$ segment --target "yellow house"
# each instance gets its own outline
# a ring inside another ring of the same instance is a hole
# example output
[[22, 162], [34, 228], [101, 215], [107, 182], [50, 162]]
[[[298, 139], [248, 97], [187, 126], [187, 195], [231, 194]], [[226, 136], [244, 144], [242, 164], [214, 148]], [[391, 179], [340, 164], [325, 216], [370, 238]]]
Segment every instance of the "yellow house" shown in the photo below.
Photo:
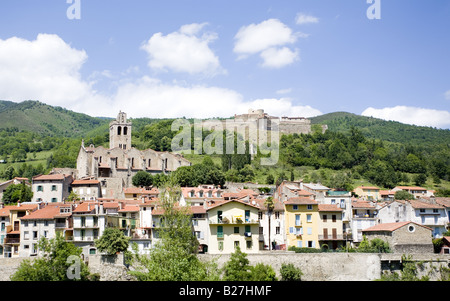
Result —
[[258, 210], [258, 206], [246, 202], [235, 199], [233, 200], [208, 202], [207, 215], [208, 213], [208, 229], [209, 233], [208, 250], [209, 254], [229, 254], [234, 252], [238, 246], [242, 252], [249, 253], [257, 253], [259, 250], [259, 231]]
[[318, 208], [318, 202], [306, 197], [293, 197], [284, 202], [285, 208], [285, 225], [287, 246], [314, 248], [319, 248], [319, 228], [320, 218]]
[[361, 186], [354, 189], [354, 193], [360, 197], [358, 198], [361, 198], [365, 200], [377, 200], [381, 199], [380, 190], [380, 188], [372, 186]]

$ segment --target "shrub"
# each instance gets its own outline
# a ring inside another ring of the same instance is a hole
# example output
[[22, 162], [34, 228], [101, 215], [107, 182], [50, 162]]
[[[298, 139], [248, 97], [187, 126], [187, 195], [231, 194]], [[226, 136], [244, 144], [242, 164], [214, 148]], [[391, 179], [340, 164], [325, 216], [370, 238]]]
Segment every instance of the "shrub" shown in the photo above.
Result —
[[291, 263], [287, 264], [282, 264], [281, 269], [280, 267], [281, 281], [301, 281], [301, 277], [303, 274], [300, 269], [296, 267]]

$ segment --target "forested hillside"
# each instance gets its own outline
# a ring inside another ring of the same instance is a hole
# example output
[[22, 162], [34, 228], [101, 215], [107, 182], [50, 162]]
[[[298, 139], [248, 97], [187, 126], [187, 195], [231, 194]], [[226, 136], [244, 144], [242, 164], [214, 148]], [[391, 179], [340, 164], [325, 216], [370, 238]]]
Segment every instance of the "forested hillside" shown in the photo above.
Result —
[[[282, 135], [280, 141], [279, 163], [274, 166], [260, 166], [258, 155], [255, 160], [251, 160], [249, 154], [237, 155], [213, 155], [206, 161], [203, 155], [190, 154], [185, 156], [195, 164], [204, 164], [194, 169], [180, 171], [179, 176], [181, 182], [194, 184], [187, 177], [201, 179], [202, 175], [192, 174], [204, 170], [205, 162], [215, 164], [217, 168], [208, 171], [214, 179], [245, 182], [250, 181], [268, 184], [273, 184], [285, 179], [301, 179], [308, 181], [320, 182], [331, 187], [349, 190], [362, 183], [377, 185], [383, 188], [391, 188], [398, 184], [411, 185], [423, 185], [435, 189], [450, 188], [450, 131], [414, 126], [341, 112], [312, 118], [312, 124], [327, 124], [329, 129], [325, 134], [318, 132], [308, 135]], [[0, 122], [0, 157], [5, 163], [0, 165], [0, 178], [7, 179], [16, 176], [30, 177], [37, 174], [50, 171], [53, 167], [75, 167], [82, 138], [86, 145], [94, 144], [108, 146], [109, 140], [108, 126], [110, 118], [96, 118], [35, 102], [25, 102], [21, 104], [0, 101], [0, 117], [5, 118], [3, 114], [13, 114], [26, 117], [21, 127], [10, 118]], [[172, 120], [140, 118], [133, 120], [132, 145], [140, 149], [150, 148], [160, 151], [171, 151], [171, 140], [177, 133], [171, 130]], [[205, 131], [202, 135], [203, 139], [212, 132]], [[46, 124], [37, 127], [42, 121], [46, 119]], [[8, 128], [8, 119], [13, 126]]]
[[0, 129], [16, 129], [54, 137], [60, 136], [67, 137], [80, 137], [92, 130], [100, 126], [109, 122], [108, 119], [91, 117], [87, 115], [75, 112], [59, 107], [50, 106], [37, 101], [26, 101], [19, 103], [15, 103], [7, 101], [0, 101]]

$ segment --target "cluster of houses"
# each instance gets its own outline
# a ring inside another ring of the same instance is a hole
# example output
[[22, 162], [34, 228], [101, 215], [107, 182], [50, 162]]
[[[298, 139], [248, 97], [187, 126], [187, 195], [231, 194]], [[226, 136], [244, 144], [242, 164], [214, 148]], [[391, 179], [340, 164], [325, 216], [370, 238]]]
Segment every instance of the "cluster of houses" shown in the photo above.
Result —
[[[377, 237], [388, 241], [393, 252], [433, 252], [432, 238], [443, 238], [444, 244], [442, 252], [449, 253], [450, 237], [442, 237], [449, 225], [450, 209], [450, 198], [435, 198], [433, 192], [420, 187], [397, 187], [390, 191], [383, 191], [376, 187], [358, 187], [353, 192], [335, 190], [316, 183], [285, 181], [268, 192], [227, 184], [225, 188], [204, 185], [197, 187], [183, 187], [178, 204], [189, 208], [192, 218], [192, 230], [199, 242], [199, 251], [212, 254], [230, 254], [238, 247], [246, 253], [255, 253], [270, 250], [286, 250], [290, 247], [336, 250], [349, 246], [357, 246], [365, 236], [369, 238]], [[14, 206], [0, 206], [0, 257], [25, 257], [38, 255], [38, 243], [42, 237], [52, 239], [59, 233], [67, 240], [82, 248], [84, 255], [96, 254], [95, 240], [101, 237], [107, 227], [119, 228], [134, 243], [138, 245], [139, 252], [147, 254], [159, 239], [160, 221], [164, 213], [160, 205], [160, 191], [154, 187], [133, 187], [132, 177], [141, 170], [153, 174], [168, 173], [182, 166], [188, 166], [192, 164], [181, 155], [168, 152], [158, 152], [150, 149], [142, 151], [131, 147], [131, 133], [132, 125], [125, 113], [121, 112], [110, 124], [110, 148], [80, 145], [76, 169], [65, 168], [53, 170], [49, 175], [38, 175], [31, 180], [18, 178], [0, 184], [0, 200], [7, 186], [24, 182], [32, 188], [33, 196], [31, 202], [20, 202]], [[410, 201], [393, 200], [397, 190], [405, 190], [414, 195], [415, 199]], [[73, 194], [79, 198], [74, 201]]]
[[[341, 249], [347, 246], [357, 246], [365, 237], [372, 238], [379, 237], [389, 242], [394, 252], [433, 252], [432, 238], [442, 238], [449, 225], [450, 209], [450, 199], [418, 194], [416, 199], [408, 201], [381, 198], [380, 190], [375, 187], [359, 187], [352, 192], [334, 190], [320, 184], [285, 181], [268, 193], [257, 189], [239, 188], [231, 185], [226, 189], [209, 185], [181, 188], [179, 206], [188, 206], [192, 217], [192, 230], [199, 242], [199, 252], [214, 254], [228, 254], [234, 252], [237, 246], [246, 253], [256, 253], [271, 250], [286, 250], [291, 246], [302, 248]], [[51, 239], [59, 232], [67, 240], [82, 248], [85, 255], [97, 253], [95, 242], [107, 227], [114, 227], [122, 230], [132, 243], [136, 243], [140, 253], [147, 253], [159, 239], [160, 219], [164, 213], [160, 205], [160, 191], [153, 187], [124, 187], [122, 199], [101, 197], [101, 182], [94, 179], [78, 180], [63, 174], [51, 174], [34, 177], [30, 185], [34, 194], [32, 201], [11, 206], [3, 206], [0, 210], [0, 252], [3, 257], [25, 257], [38, 255], [38, 241], [43, 237]], [[81, 198], [77, 201], [66, 201], [72, 190]], [[417, 187], [396, 187], [396, 189], [422, 191]], [[21, 182], [25, 179], [15, 179], [7, 183]], [[449, 249], [445, 245], [442, 252], [448, 253]], [[448, 236], [445, 241], [450, 241]]]

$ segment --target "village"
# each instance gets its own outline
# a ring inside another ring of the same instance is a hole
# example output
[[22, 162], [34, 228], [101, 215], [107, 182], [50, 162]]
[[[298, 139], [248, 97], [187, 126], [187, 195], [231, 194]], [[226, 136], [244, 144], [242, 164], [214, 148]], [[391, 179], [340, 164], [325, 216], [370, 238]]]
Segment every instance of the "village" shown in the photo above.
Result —
[[[197, 187], [182, 187], [178, 202], [179, 206], [188, 206], [192, 217], [192, 230], [199, 243], [199, 253], [216, 254], [232, 254], [238, 246], [244, 253], [253, 254], [301, 249], [313, 249], [331, 252], [355, 248], [365, 239], [379, 238], [387, 242], [391, 253], [450, 254], [450, 237], [446, 236], [450, 219], [450, 198], [435, 197], [433, 191], [420, 187], [398, 186], [390, 190], [382, 190], [378, 187], [360, 186], [351, 191], [341, 191], [320, 184], [286, 180], [277, 185], [267, 185], [251, 183], [226, 183], [223, 188], [206, 183]], [[120, 229], [138, 248], [139, 253], [147, 254], [159, 239], [158, 231], [164, 213], [160, 204], [160, 190], [156, 187], [137, 187], [132, 185], [132, 176], [143, 170], [149, 173], [166, 173], [191, 163], [179, 154], [149, 150], [141, 151], [131, 147], [131, 125], [125, 113], [120, 112], [117, 119], [110, 123], [110, 148], [81, 145], [76, 169], [63, 168], [55, 169], [49, 174], [36, 176], [30, 181], [26, 178], [17, 178], [0, 184], [0, 194], [10, 185], [22, 183], [31, 187], [33, 194], [32, 202], [19, 202], [15, 205], [0, 205], [0, 255], [5, 258], [38, 256], [38, 243], [42, 238], [53, 239], [59, 233], [68, 241], [81, 248], [85, 256], [99, 253], [94, 242], [101, 237], [105, 229], [111, 227]], [[409, 200], [394, 199], [397, 191], [405, 191], [414, 197]], [[432, 240], [439, 238], [444, 241], [440, 250], [435, 250]], [[77, 200], [70, 199], [70, 195], [77, 195]]]

